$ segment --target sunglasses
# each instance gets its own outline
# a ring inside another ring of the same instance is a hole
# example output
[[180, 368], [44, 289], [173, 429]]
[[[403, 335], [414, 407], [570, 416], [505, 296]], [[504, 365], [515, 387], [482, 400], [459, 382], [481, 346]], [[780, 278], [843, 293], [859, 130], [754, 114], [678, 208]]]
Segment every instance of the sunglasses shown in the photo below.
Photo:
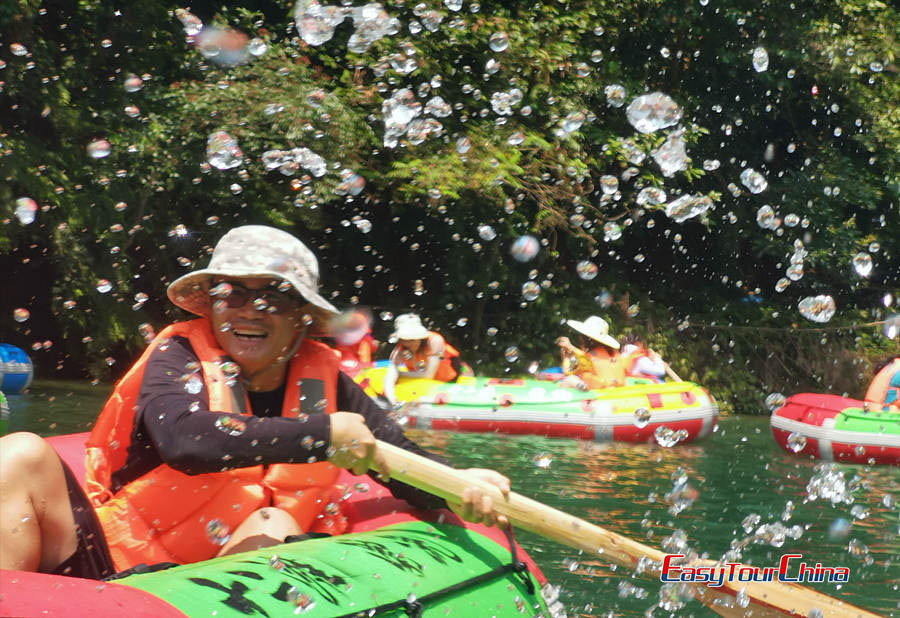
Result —
[[216, 283], [210, 290], [210, 295], [218, 302], [222, 302], [226, 306], [233, 309], [243, 307], [248, 301], [252, 301], [257, 310], [278, 314], [287, 313], [303, 301], [298, 296], [273, 290], [265, 289], [256, 290], [250, 289], [237, 282], [226, 281]]

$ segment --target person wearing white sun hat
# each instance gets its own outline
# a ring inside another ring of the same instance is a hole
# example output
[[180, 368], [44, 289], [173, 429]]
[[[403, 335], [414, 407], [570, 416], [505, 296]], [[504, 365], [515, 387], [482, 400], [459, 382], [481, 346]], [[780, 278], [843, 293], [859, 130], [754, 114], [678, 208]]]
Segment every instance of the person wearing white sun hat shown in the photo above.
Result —
[[620, 345], [617, 340], [609, 335], [609, 325], [602, 317], [592, 315], [583, 321], [570, 319], [565, 323], [581, 335], [578, 347], [574, 345], [564, 336], [557, 339], [556, 343], [560, 349], [563, 360], [563, 371], [568, 375], [559, 383], [563, 386], [594, 390], [625, 385], [625, 373], [626, 365], [619, 352]]
[[417, 314], [407, 313], [398, 316], [395, 321], [395, 329], [390, 338], [396, 345], [390, 356], [390, 363], [383, 380], [384, 397], [393, 405], [397, 402], [394, 389], [399, 377], [432, 379], [444, 382], [453, 382], [459, 377], [461, 369], [459, 352], [438, 333], [426, 328]]
[[[446, 503], [402, 483], [387, 480], [390, 472], [377, 448], [376, 438], [439, 460], [404, 437], [403, 432], [340, 368], [336, 351], [305, 336], [310, 332], [322, 332], [335, 308], [318, 293], [318, 263], [306, 245], [286, 232], [263, 226], [242, 226], [229, 231], [217, 244], [208, 267], [182, 276], [168, 287], [171, 302], [200, 317], [165, 327], [115, 388], [86, 442], [86, 494], [50, 446], [35, 434], [21, 433], [0, 437], [0, 568], [30, 570], [97, 578], [143, 563], [169, 562], [186, 563], [279, 543], [285, 537], [309, 531], [339, 534], [347, 525], [339, 509], [341, 489], [334, 486], [339, 466], [361, 474], [375, 467], [393, 494], [421, 508], [439, 508]], [[506, 518], [495, 513], [492, 500], [474, 486], [467, 489], [460, 503], [448, 506], [467, 520], [506, 525]], [[509, 479], [492, 470], [470, 469], [471, 477], [494, 484], [504, 493], [509, 493]], [[34, 532], [23, 536], [18, 527], [22, 521], [34, 522]], [[40, 517], [30, 505], [42, 505]]]

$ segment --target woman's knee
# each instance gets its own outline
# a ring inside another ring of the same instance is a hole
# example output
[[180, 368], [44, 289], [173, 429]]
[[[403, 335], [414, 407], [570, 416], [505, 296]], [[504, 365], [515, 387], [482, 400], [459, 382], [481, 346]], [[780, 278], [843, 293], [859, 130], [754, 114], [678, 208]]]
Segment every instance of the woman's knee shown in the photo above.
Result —
[[250, 514], [233, 533], [230, 539], [220, 550], [219, 555], [224, 555], [248, 551], [281, 543], [285, 537], [302, 533], [301, 529], [294, 518], [288, 512], [276, 507], [263, 507]]
[[1, 437], [0, 439], [0, 472], [6, 477], [11, 478], [24, 471], [31, 475], [37, 472], [44, 470], [49, 463], [54, 463], [59, 459], [52, 446], [42, 438], [33, 433], [20, 432]]
[[285, 536], [302, 532], [295, 519], [286, 511], [277, 507], [262, 507], [255, 511], [245, 520], [245, 524], [249, 524], [255, 527], [258, 531], [263, 532], [270, 530], [275, 531], [288, 530]]

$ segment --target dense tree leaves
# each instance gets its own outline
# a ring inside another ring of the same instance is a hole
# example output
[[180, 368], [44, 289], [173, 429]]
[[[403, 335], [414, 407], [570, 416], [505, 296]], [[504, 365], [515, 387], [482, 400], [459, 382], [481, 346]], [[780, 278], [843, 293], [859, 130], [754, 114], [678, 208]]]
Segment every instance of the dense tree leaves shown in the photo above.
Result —
[[[363, 49], [353, 39], [356, 23], [348, 17], [322, 45], [297, 30], [294, 5], [277, 2], [237, 6], [191, 5], [197, 25], [178, 6], [152, 1], [119, 8], [91, 2], [4, 3], [0, 21], [0, 203], [4, 203], [0, 263], [10, 282], [0, 305], [0, 338], [28, 347], [37, 344], [40, 371], [121, 368], [141, 344], [138, 324], [159, 326], [177, 314], [165, 303], [165, 284], [204, 261], [217, 238], [236, 223], [270, 223], [291, 230], [313, 246], [323, 261], [324, 286], [339, 304], [373, 307], [378, 337], [390, 332], [388, 316], [412, 309], [424, 313], [484, 371], [523, 371], [532, 360], [552, 363], [552, 344], [565, 318], [598, 313], [612, 317], [615, 331], [639, 330], [708, 385], [746, 409], [758, 409], [761, 392], [818, 383], [825, 369], [797, 366], [762, 376], [777, 346], [760, 355], [741, 336], [700, 329], [699, 325], [784, 328], [816, 326], [797, 313], [797, 302], [808, 295], [832, 294], [839, 309], [829, 326], [879, 320], [893, 312], [882, 300], [900, 289], [900, 203], [896, 10], [878, 1], [685, 3], [654, 0], [522, 4], [422, 3], [386, 7], [400, 28]], [[637, 96], [655, 92], [667, 94], [683, 111], [680, 121], [646, 134], [635, 130], [625, 110]], [[208, 137], [225, 130], [243, 152], [239, 164], [222, 170], [207, 159]], [[694, 195], [707, 210], [680, 223], [664, 212], [680, 197]], [[511, 243], [525, 233], [540, 238], [541, 250], [531, 262], [511, 258]], [[894, 344], [870, 328], [862, 334], [860, 359]], [[13, 212], [23, 196], [39, 205], [34, 223], [24, 225]], [[875, 267], [866, 279], [854, 270], [852, 258], [860, 252], [870, 255]], [[803, 264], [803, 276], [778, 293], [792, 259]], [[854, 371], [821, 386], [850, 391], [858, 381]], [[752, 168], [769, 186], [757, 194], [741, 178]], [[96, 140], [108, 140], [110, 155], [94, 159], [87, 149]], [[32, 318], [23, 324], [10, 319], [15, 307], [29, 307]], [[521, 350], [517, 364], [506, 363], [502, 351], [511, 344]], [[768, 67], [753, 63], [757, 49], [764, 49]], [[229, 49], [243, 62], [227, 62]]]

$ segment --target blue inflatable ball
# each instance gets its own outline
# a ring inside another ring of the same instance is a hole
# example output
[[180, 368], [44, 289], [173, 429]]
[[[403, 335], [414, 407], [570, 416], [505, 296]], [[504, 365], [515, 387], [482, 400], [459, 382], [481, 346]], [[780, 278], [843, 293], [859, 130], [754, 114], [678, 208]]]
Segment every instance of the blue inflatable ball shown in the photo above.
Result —
[[0, 344], [0, 390], [7, 394], [16, 394], [21, 392], [31, 384], [33, 377], [33, 365], [31, 360], [25, 352], [18, 347], [8, 344]]

